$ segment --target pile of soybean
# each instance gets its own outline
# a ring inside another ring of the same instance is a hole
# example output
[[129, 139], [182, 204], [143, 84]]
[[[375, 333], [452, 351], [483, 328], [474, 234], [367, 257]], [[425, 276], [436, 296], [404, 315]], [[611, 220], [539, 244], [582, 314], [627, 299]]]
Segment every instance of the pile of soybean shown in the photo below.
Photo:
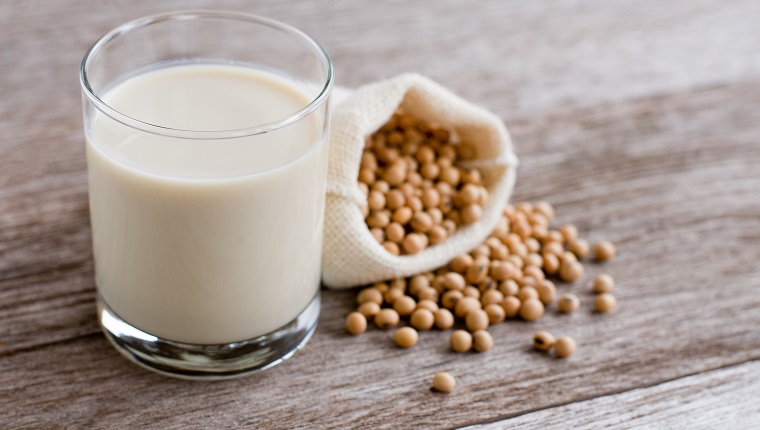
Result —
[[[370, 321], [383, 330], [397, 327], [402, 319], [408, 320], [409, 327], [400, 328], [394, 337], [399, 346], [411, 348], [417, 341], [417, 331], [451, 329], [458, 319], [467, 330], [457, 330], [452, 333], [450, 343], [453, 351], [464, 352], [473, 348], [479, 352], [487, 351], [493, 343], [485, 330], [490, 326], [517, 317], [527, 321], [534, 321], [543, 317], [546, 307], [556, 302], [559, 312], [568, 313], [576, 311], [580, 305], [579, 297], [571, 293], [563, 294], [557, 300], [557, 289], [550, 277], [556, 277], [565, 282], [574, 282], [580, 279], [584, 271], [582, 260], [589, 256], [591, 249], [587, 242], [579, 237], [576, 226], [567, 224], [556, 230], [549, 227], [555, 212], [549, 203], [539, 202], [534, 204], [520, 203], [514, 207], [508, 206], [496, 228], [484, 242], [469, 253], [457, 256], [447, 265], [435, 271], [375, 284], [361, 290], [357, 297], [358, 309], [346, 317], [346, 329], [353, 334], [362, 334]], [[596, 276], [592, 287], [598, 295], [593, 308], [599, 312], [609, 312], [615, 308], [616, 300], [611, 293], [614, 287], [614, 279], [608, 274]], [[610, 242], [602, 241], [593, 246], [594, 259], [601, 262], [614, 258], [615, 248]]]
[[[436, 329], [443, 331], [454, 329], [449, 336], [449, 347], [456, 352], [486, 352], [492, 348], [494, 341], [488, 330], [490, 326], [512, 319], [535, 321], [542, 317], [548, 307], [555, 306], [560, 313], [573, 313], [581, 307], [580, 299], [573, 293], [558, 295], [554, 280], [569, 283], [580, 281], [584, 272], [583, 261], [589, 259], [604, 263], [614, 258], [617, 249], [608, 241], [597, 242], [593, 247], [580, 237], [575, 226], [567, 223], [554, 230], [551, 225], [554, 215], [554, 208], [547, 202], [508, 204], [495, 229], [483, 243], [468, 253], [457, 256], [449, 264], [434, 271], [378, 283], [361, 289], [356, 297], [357, 309], [346, 317], [346, 330], [355, 336], [363, 333], [371, 322], [380, 330], [396, 329], [393, 339], [400, 348], [414, 347], [419, 338], [418, 332]], [[604, 314], [613, 310], [618, 303], [612, 293], [616, 282], [609, 274], [602, 274], [595, 278], [591, 287], [597, 295], [592, 310]], [[537, 332], [533, 340], [534, 348], [544, 351], [554, 349], [556, 358], [566, 358], [574, 353], [576, 345], [573, 339], [565, 336], [556, 339], [549, 333]]]
[[412, 255], [444, 241], [461, 226], [471, 224], [479, 220], [489, 196], [478, 169], [460, 167], [457, 162], [470, 160], [474, 155], [474, 148], [461, 142], [455, 132], [438, 124], [420, 120], [400, 110], [375, 133], [367, 138], [362, 155], [358, 180], [360, 190], [367, 196], [367, 204], [362, 208], [365, 222], [374, 238], [392, 255]]
[[[494, 340], [488, 330], [489, 326], [513, 319], [535, 321], [541, 318], [548, 307], [555, 306], [560, 313], [573, 313], [581, 307], [579, 298], [570, 292], [559, 296], [554, 281], [571, 283], [579, 281], [584, 273], [583, 261], [590, 259], [603, 263], [614, 258], [616, 250], [612, 243], [603, 240], [592, 246], [578, 234], [578, 230], [572, 223], [554, 227], [555, 210], [550, 203], [541, 201], [507, 206], [494, 230], [485, 241], [470, 252], [455, 257], [449, 264], [434, 271], [378, 283], [364, 288], [357, 295], [357, 309], [345, 318], [346, 330], [353, 335], [364, 333], [370, 323], [382, 330], [396, 329], [393, 338], [398, 347], [411, 348], [419, 341], [419, 331], [450, 330], [449, 345], [454, 352], [485, 352], [493, 348]], [[413, 254], [443, 241], [461, 225], [477, 221], [489, 196], [478, 170], [458, 167], [455, 162], [472, 158], [472, 150], [458, 140], [454, 132], [437, 124], [424, 122], [400, 111], [377, 132], [367, 139], [358, 181], [368, 200], [365, 210], [365, 220], [374, 237], [392, 254]], [[533, 336], [533, 347], [542, 351], [553, 351], [557, 358], [567, 358], [575, 352], [576, 342], [567, 336], [556, 338], [551, 333], [540, 331]], [[594, 279], [592, 289], [597, 294], [592, 310], [602, 313], [611, 312], [618, 304], [612, 293], [616, 282], [609, 274], [601, 274]], [[451, 375], [440, 373], [434, 377], [433, 388], [447, 393], [453, 389], [455, 381]]]

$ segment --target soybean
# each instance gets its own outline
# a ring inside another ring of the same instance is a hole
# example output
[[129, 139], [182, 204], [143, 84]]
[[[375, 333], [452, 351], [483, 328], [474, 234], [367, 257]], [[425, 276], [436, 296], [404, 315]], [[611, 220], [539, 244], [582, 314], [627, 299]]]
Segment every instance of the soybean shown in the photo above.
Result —
[[607, 293], [611, 292], [614, 288], [615, 284], [614, 279], [610, 275], [606, 274], [602, 274], [597, 276], [594, 280], [593, 285], [594, 292], [599, 294], [603, 293]]
[[538, 299], [534, 298], [530, 298], [522, 302], [519, 313], [522, 318], [527, 321], [534, 321], [542, 317], [544, 313], [544, 305]]
[[374, 318], [374, 322], [377, 327], [383, 330], [391, 328], [397, 326], [400, 320], [399, 314], [393, 309], [385, 308], [380, 311]]
[[435, 324], [437, 328], [442, 330], [446, 330], [452, 327], [454, 323], [454, 317], [452, 313], [447, 309], [439, 309], [438, 311], [434, 312]]
[[432, 383], [433, 389], [440, 392], [444, 393], [448, 393], [452, 391], [456, 384], [455, 378], [451, 375], [445, 372], [440, 372], [435, 374]]
[[433, 311], [423, 308], [418, 308], [411, 314], [410, 319], [410, 325], [416, 329], [424, 331], [431, 329], [435, 322], [435, 317]]
[[483, 330], [478, 330], [473, 333], [473, 349], [478, 352], [485, 352], [490, 350], [493, 346], [493, 339], [491, 335], [487, 331]]
[[457, 330], [452, 333], [450, 340], [450, 346], [453, 351], [458, 352], [466, 352], [470, 350], [472, 346], [473, 339], [471, 334], [463, 330]]
[[397, 345], [403, 348], [408, 348], [413, 346], [417, 343], [418, 339], [418, 335], [417, 331], [410, 327], [403, 327], [394, 332], [394, 340]]
[[617, 300], [612, 294], [608, 293], [602, 293], [596, 297], [595, 304], [595, 310], [601, 313], [606, 313], [612, 311], [617, 305]]
[[560, 312], [565, 313], [571, 313], [578, 309], [580, 302], [577, 296], [571, 293], [568, 293], [561, 296], [558, 301], [558, 308]]
[[616, 248], [611, 242], [607, 241], [601, 241], [594, 246], [594, 258], [599, 261], [602, 262], [608, 261], [614, 258], [616, 253]]
[[571, 338], [566, 336], [562, 336], [556, 340], [554, 347], [556, 357], [561, 358], [566, 358], [570, 356], [574, 353], [576, 349], [576, 345], [575, 341]]
[[534, 334], [533, 339], [533, 347], [538, 350], [547, 351], [554, 347], [556, 340], [554, 336], [550, 333], [545, 331], [539, 331]]
[[350, 312], [346, 318], [345, 325], [348, 332], [353, 335], [357, 335], [362, 334], [366, 330], [367, 324], [367, 319], [362, 313], [358, 312]]

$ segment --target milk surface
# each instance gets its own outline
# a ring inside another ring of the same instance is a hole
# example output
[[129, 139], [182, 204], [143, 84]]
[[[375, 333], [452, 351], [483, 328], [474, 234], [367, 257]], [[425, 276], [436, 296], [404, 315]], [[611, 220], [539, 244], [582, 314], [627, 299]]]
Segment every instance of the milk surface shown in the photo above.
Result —
[[[176, 138], [147, 133], [124, 125], [99, 112], [86, 128], [92, 224], [97, 288], [105, 302], [122, 319], [141, 330], [165, 339], [194, 344], [216, 344], [247, 340], [280, 328], [295, 318], [307, 305], [319, 289], [327, 146], [321, 120], [313, 115], [270, 133], [232, 139], [203, 140]], [[295, 84], [269, 73], [250, 68], [219, 65], [177, 65], [136, 75], [107, 91], [101, 99], [118, 111], [143, 122], [184, 130], [223, 130], [242, 129], [280, 120], [306, 106], [312, 99]]]

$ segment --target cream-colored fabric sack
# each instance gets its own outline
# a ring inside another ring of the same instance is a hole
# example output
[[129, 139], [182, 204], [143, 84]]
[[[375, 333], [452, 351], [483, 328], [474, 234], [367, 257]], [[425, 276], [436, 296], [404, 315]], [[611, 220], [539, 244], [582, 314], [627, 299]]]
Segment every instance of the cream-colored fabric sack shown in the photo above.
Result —
[[[323, 283], [329, 287], [346, 288], [419, 273], [441, 267], [457, 255], [468, 251], [482, 242], [494, 228], [510, 195], [514, 185], [517, 163], [510, 137], [502, 121], [493, 114], [462, 99], [425, 77], [414, 74], [405, 74], [388, 80], [366, 85], [349, 94], [342, 95], [342, 101], [332, 113], [332, 128], [330, 140], [322, 268]], [[476, 159], [459, 165], [479, 168], [490, 194], [481, 219], [476, 223], [461, 227], [449, 238], [414, 255], [395, 256], [389, 253], [374, 239], [365, 223], [361, 208], [368, 203], [357, 182], [361, 157], [366, 138], [382, 126], [399, 107], [422, 120], [440, 123], [454, 129], [462, 142], [476, 147]]]

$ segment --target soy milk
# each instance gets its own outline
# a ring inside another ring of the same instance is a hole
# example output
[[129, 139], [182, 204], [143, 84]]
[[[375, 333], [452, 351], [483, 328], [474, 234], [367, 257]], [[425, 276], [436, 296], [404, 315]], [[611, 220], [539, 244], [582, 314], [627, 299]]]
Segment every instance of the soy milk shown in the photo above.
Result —
[[[258, 135], [225, 139], [191, 139], [139, 132], [99, 112], [86, 133], [96, 278], [101, 298], [122, 319], [141, 330], [164, 339], [193, 344], [220, 344], [250, 339], [282, 327], [296, 317], [316, 295], [319, 285], [327, 148], [318, 118], [306, 118], [286, 127]], [[279, 121], [305, 107], [312, 99], [295, 84], [272, 74], [250, 68], [221, 65], [178, 65], [147, 72], [126, 80], [105, 93], [103, 100], [115, 110], [143, 122], [181, 130], [234, 130]]]

